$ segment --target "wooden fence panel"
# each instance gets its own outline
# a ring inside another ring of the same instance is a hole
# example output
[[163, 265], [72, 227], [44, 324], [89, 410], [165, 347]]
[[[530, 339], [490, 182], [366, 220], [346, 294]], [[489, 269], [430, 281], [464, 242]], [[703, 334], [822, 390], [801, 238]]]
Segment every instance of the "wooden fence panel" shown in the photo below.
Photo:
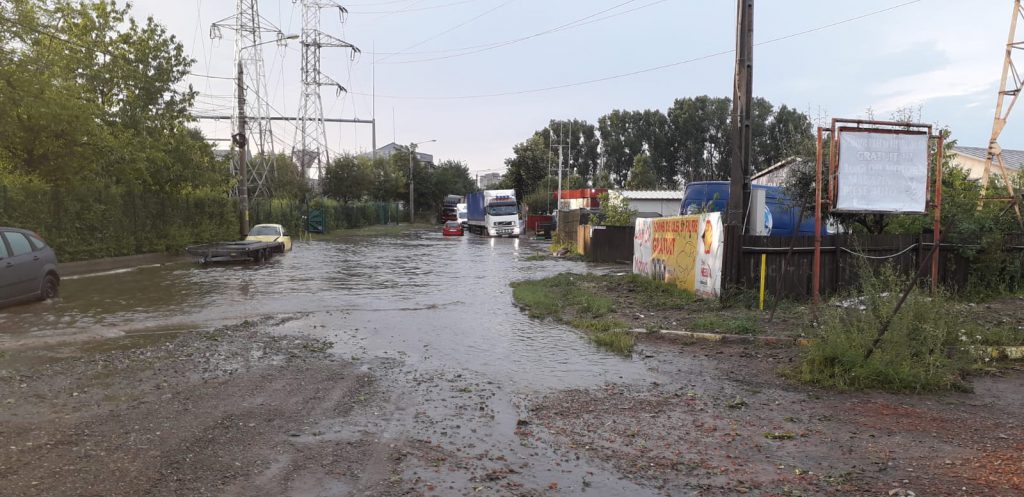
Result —
[[593, 226], [589, 233], [586, 257], [588, 261], [595, 262], [632, 264], [633, 247], [635, 227], [629, 226]]
[[[889, 262], [899, 274], [911, 275], [916, 273], [931, 251], [933, 240], [932, 234], [920, 235], [838, 235], [822, 237], [821, 262], [821, 294], [826, 296], [857, 288], [862, 266], [877, 268]], [[766, 295], [780, 295], [784, 298], [807, 299], [811, 294], [814, 238], [810, 236], [795, 238], [794, 249], [779, 283], [784, 259], [792, 241], [790, 237], [767, 237], [746, 235], [742, 237], [742, 255], [740, 261], [740, 287], [756, 291], [760, 285], [761, 257], [765, 253], [766, 283]], [[967, 287], [970, 271], [970, 260], [957, 252], [954, 246], [942, 245], [940, 252], [939, 282], [945, 286], [954, 290]], [[1007, 241], [1006, 249], [1018, 253], [1024, 249], [1024, 240], [1012, 235]], [[930, 277], [930, 271], [926, 271], [926, 278]]]

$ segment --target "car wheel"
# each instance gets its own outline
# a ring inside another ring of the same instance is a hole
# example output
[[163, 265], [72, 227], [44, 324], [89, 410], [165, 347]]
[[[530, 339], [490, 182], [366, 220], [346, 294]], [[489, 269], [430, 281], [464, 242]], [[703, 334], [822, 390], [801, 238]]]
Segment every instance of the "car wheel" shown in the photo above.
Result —
[[57, 298], [59, 294], [59, 283], [56, 277], [51, 274], [47, 274], [43, 280], [40, 291], [40, 300], [44, 301]]

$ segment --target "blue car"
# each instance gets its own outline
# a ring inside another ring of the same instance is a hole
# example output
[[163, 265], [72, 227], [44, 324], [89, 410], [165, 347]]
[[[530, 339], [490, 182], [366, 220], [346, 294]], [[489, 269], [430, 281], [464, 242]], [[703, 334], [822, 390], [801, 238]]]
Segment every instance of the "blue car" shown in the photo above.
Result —
[[58, 295], [60, 277], [55, 253], [37, 234], [31, 231], [14, 228], [0, 227], [0, 307], [26, 301], [55, 299]]

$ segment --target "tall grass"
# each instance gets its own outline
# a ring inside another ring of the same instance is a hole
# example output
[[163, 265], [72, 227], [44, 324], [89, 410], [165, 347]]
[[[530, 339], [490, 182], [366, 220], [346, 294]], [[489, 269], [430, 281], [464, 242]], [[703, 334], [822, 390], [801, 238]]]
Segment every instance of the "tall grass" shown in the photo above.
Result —
[[997, 340], [1006, 331], [986, 327], [971, 319], [965, 307], [943, 292], [931, 295], [919, 288], [914, 289], [898, 314], [894, 316], [888, 330], [870, 357], [866, 357], [868, 349], [886, 320], [890, 318], [908, 279], [897, 275], [889, 265], [876, 270], [861, 268], [861, 295], [848, 295], [834, 300], [847, 305], [827, 307], [821, 316], [820, 331], [816, 341], [808, 348], [796, 374], [800, 380], [820, 386], [842, 390], [876, 389], [889, 391], [912, 392], [967, 389], [965, 377], [975, 360], [971, 347]]

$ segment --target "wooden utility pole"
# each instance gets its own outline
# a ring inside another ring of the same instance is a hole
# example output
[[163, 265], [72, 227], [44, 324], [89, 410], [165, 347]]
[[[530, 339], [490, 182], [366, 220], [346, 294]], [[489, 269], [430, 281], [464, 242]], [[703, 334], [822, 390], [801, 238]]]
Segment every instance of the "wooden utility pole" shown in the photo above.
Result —
[[245, 131], [247, 124], [245, 106], [245, 85], [243, 77], [243, 65], [240, 59], [237, 65], [237, 90], [238, 124], [237, 132], [232, 138], [239, 152], [238, 163], [238, 186], [240, 233], [242, 238], [248, 235], [249, 228], [248, 174], [246, 161], [247, 141]]
[[410, 224], [415, 223], [414, 216], [414, 167], [415, 143], [409, 147], [409, 197], [410, 219]]
[[[737, 36], [732, 119], [732, 136], [730, 179], [730, 194], [726, 219], [730, 235], [736, 237], [742, 236], [742, 228], [749, 203], [752, 149], [752, 84], [753, 62], [753, 22], [754, 0], [737, 0]], [[729, 262], [725, 264], [727, 273], [727, 281], [734, 284], [738, 283], [741, 250], [727, 250]], [[740, 244], [738, 238], [732, 243], [738, 248]]]

